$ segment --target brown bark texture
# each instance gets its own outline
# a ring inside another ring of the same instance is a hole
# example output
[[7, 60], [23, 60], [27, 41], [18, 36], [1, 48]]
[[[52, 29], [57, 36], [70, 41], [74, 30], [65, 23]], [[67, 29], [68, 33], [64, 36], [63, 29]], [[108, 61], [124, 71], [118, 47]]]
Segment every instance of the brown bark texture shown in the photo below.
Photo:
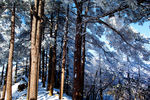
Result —
[[82, 31], [82, 27], [81, 22], [82, 24], [82, 18], [81, 14], [82, 10], [82, 3], [79, 2], [78, 5], [75, 6], [78, 6], [77, 12], [76, 27], [76, 32], [75, 41], [75, 45], [74, 60], [74, 79], [73, 94], [73, 100], [81, 100], [82, 98], [82, 93], [81, 95], [82, 91], [82, 88], [80, 86], [82, 81], [81, 80], [81, 73], [82, 75], [81, 70], [82, 70], [81, 65], [81, 51], [82, 37], [81, 35]]
[[56, 23], [55, 27], [54, 38], [54, 45], [52, 49], [53, 54], [52, 61], [51, 75], [50, 78], [51, 76], [49, 87], [49, 95], [52, 96], [53, 94], [53, 90], [55, 82], [55, 78], [56, 64], [56, 52], [57, 42], [56, 44], [57, 40], [57, 36], [58, 26], [58, 24], [59, 11], [58, 9]]
[[8, 65], [7, 63], [5, 76], [4, 80], [3, 91], [1, 100], [5, 100], [6, 87], [7, 77]]
[[6, 99], [8, 100], [12, 100], [12, 72], [13, 58], [14, 45], [15, 31], [15, 3], [14, 3], [12, 11], [11, 22], [11, 32], [10, 47], [9, 52], [8, 63], [8, 67], [7, 78], [6, 89], [7, 95]]
[[1, 75], [0, 86], [1, 87], [3, 79], [4, 69], [5, 65], [3, 65], [2, 71]]
[[[53, 47], [51, 41], [50, 43], [49, 54], [49, 58], [48, 71], [48, 80], [47, 89], [49, 92], [50, 87], [51, 73], [52, 63], [52, 59], [53, 55], [52, 48]], [[50, 38], [52, 38], [53, 26], [53, 14], [51, 14], [51, 18], [50, 29]]]
[[68, 4], [67, 11], [66, 20], [65, 31], [64, 35], [63, 48], [63, 54], [62, 63], [61, 76], [61, 81], [60, 92], [59, 99], [62, 99], [63, 95], [64, 83], [65, 67], [66, 61], [67, 45], [67, 41], [68, 27], [68, 22], [69, 10], [69, 6]]
[[30, 85], [29, 100], [37, 100], [38, 84], [39, 75], [40, 57], [40, 47], [41, 31], [41, 21], [42, 13], [41, 15], [42, 4], [43, 0], [35, 0], [34, 4], [35, 2], [34, 8], [35, 8], [33, 12], [36, 14], [33, 14], [32, 28], [31, 37], [31, 66]]

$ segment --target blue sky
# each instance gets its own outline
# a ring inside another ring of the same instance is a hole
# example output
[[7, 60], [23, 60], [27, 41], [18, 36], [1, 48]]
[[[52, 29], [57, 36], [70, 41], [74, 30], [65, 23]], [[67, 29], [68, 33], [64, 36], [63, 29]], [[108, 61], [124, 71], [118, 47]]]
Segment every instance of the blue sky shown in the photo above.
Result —
[[143, 25], [142, 25], [137, 24], [139, 23], [131, 24], [132, 28], [133, 26], [136, 31], [141, 33], [150, 38], [150, 21], [148, 22], [144, 22]]

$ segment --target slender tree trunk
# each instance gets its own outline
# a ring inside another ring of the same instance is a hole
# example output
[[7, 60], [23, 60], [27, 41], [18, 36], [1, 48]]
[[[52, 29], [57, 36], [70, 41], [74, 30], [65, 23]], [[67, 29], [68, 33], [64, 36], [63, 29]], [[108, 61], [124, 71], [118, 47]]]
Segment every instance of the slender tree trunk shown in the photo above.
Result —
[[53, 90], [55, 82], [55, 78], [56, 64], [56, 54], [57, 40], [57, 35], [58, 27], [59, 13], [59, 7], [58, 9], [57, 16], [55, 28], [55, 32], [54, 41], [54, 45], [52, 49], [53, 51], [52, 65], [51, 74], [51, 78], [49, 88], [49, 95], [52, 96], [53, 94]]
[[43, 69], [45, 69], [45, 65], [44, 67], [45, 61], [44, 63], [45, 51], [43, 47], [42, 54], [42, 79], [43, 87], [45, 87], [45, 72], [44, 74], [45, 70]]
[[55, 88], [60, 88], [60, 85], [61, 81], [60, 83], [61, 79], [61, 66], [62, 58], [63, 44], [63, 38], [65, 37], [62, 37], [60, 49], [59, 60], [59, 68], [57, 72], [56, 83]]
[[79, 10], [78, 8], [77, 13], [76, 28], [76, 32], [75, 41], [75, 45], [74, 60], [74, 81], [73, 100], [81, 100], [82, 98], [82, 93], [81, 95], [82, 91], [82, 88], [80, 87], [81, 83], [81, 69], [82, 71], [81, 64], [81, 51], [82, 37], [81, 35], [82, 31], [82, 27], [81, 22], [82, 24], [82, 18], [81, 14], [82, 10], [82, 3], [80, 2], [79, 1], [78, 6]]
[[[45, 50], [43, 46], [42, 49], [42, 77], [43, 87], [45, 87], [45, 60], [44, 62], [45, 58], [44, 60], [45, 56]], [[42, 17], [41, 21], [41, 25], [42, 23], [41, 28], [41, 39], [42, 37], [41, 42], [41, 44], [44, 39], [44, 33], [45, 27], [44, 26], [45, 22]], [[44, 9], [45, 1], [43, 0], [42, 5], [42, 10], [41, 8], [42, 12], [41, 10], [42, 16], [43, 18], [44, 13]]]
[[7, 100], [12, 100], [12, 73], [13, 59], [14, 44], [15, 32], [15, 2], [12, 10], [11, 25], [11, 34], [10, 47], [9, 51], [8, 66], [8, 70], [7, 75], [8, 73], [7, 77], [7, 81], [6, 86], [7, 84], [6, 88], [7, 92], [6, 90], [7, 94]]
[[[31, 77], [30, 79], [31, 69], [31, 51], [30, 49], [30, 53], [29, 66], [29, 72], [28, 79], [28, 83], [27, 96], [27, 100], [29, 100], [30, 86], [30, 81]], [[33, 5], [31, 5], [30, 12], [30, 16], [31, 20], [30, 23], [31, 27], [30, 34], [30, 40], [31, 42], [31, 37], [32, 27], [33, 15], [32, 10], [33, 12]]]
[[16, 65], [15, 74], [15, 84], [17, 80], [17, 63], [16, 61]]
[[27, 69], [28, 65], [28, 57], [26, 60], [26, 66], [25, 71], [26, 69], [25, 74], [27, 78], [28, 76], [28, 67]]
[[[43, 27], [42, 26], [42, 20], [43, 22], [42, 18], [44, 13], [42, 12], [44, 5], [43, 4], [44, 0], [39, 0], [38, 14], [37, 28], [36, 38], [36, 42], [37, 56], [38, 64], [37, 62], [38, 66], [37, 64], [38, 68], [38, 73], [39, 74], [39, 70], [41, 67], [41, 45], [42, 31], [41, 31]], [[36, 92], [38, 92], [38, 85], [39, 75], [38, 75], [37, 76], [37, 88], [36, 86], [37, 91]], [[35, 93], [37, 94], [39, 93]]]
[[45, 64], [46, 69], [45, 70], [45, 77], [44, 75], [45, 79], [44, 77], [45, 81], [44, 79], [45, 83], [47, 79], [47, 51], [46, 49], [46, 54], [45, 55], [46, 59]]
[[100, 93], [100, 100], [103, 100], [103, 90], [101, 88]]
[[66, 70], [66, 94], [69, 95], [69, 49], [67, 45], [67, 57]]
[[3, 79], [4, 69], [5, 65], [3, 64], [2, 72], [1, 75], [0, 86], [1, 88], [1, 86], [3, 82], [2, 83]]
[[[48, 92], [50, 89], [50, 85], [51, 75], [52, 61], [53, 54], [52, 49], [53, 47], [51, 41], [50, 43], [49, 54], [49, 58], [48, 71], [48, 81], [47, 88]], [[50, 38], [52, 39], [53, 25], [53, 13], [51, 14], [51, 18], [50, 31]]]
[[7, 77], [8, 68], [8, 64], [7, 63], [5, 76], [4, 80], [3, 91], [1, 100], [5, 100], [6, 87]]
[[[82, 40], [82, 56], [81, 69], [81, 85], [82, 91], [81, 89], [82, 93], [81, 92], [82, 96], [82, 100], [83, 98], [83, 96], [84, 92], [83, 94], [84, 86], [84, 76], [85, 62], [85, 55], [86, 57], [85, 52], [85, 39], [86, 29], [87, 23], [85, 23], [83, 31]], [[87, 6], [85, 11], [85, 15], [87, 15], [89, 7], [89, 3], [88, 1], [88, 6]]]
[[68, 22], [69, 10], [69, 6], [68, 4], [67, 11], [66, 21], [65, 30], [64, 36], [63, 47], [63, 52], [62, 65], [61, 76], [61, 80], [60, 93], [59, 99], [62, 99], [63, 95], [64, 82], [65, 68], [66, 60], [67, 46], [67, 41], [68, 27]]
[[30, 79], [31, 69], [31, 51], [30, 53], [30, 58], [29, 69], [28, 82], [28, 83], [27, 96], [27, 100], [29, 100], [30, 87], [30, 81], [31, 77]]

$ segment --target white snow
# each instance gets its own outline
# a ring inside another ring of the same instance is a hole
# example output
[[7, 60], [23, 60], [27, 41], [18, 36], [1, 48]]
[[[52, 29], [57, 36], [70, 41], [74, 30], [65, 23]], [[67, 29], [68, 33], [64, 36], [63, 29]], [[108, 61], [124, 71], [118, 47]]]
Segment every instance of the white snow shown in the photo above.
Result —
[[[38, 94], [38, 100], [59, 100], [59, 93], [58, 95], [59, 91], [58, 89], [54, 89], [54, 93], [53, 91], [54, 95], [53, 96], [49, 96], [49, 92], [45, 90], [47, 89], [45, 88], [43, 88], [42, 85], [41, 80], [39, 81]], [[27, 90], [26, 88], [25, 90], [20, 92], [18, 91], [17, 91], [19, 84], [20, 84], [24, 83], [22, 82], [23, 81], [19, 82], [13, 85], [12, 88], [12, 97], [13, 95], [12, 100], [26, 100]], [[63, 96], [63, 100], [71, 100], [73, 99], [65, 94]]]

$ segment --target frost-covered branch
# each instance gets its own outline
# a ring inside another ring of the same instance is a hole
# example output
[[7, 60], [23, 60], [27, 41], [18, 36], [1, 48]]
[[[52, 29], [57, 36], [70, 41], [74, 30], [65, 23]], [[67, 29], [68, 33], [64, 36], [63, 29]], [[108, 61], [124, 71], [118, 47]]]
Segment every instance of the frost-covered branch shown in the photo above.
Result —
[[99, 19], [97, 19], [97, 23], [98, 22], [105, 25], [106, 26], [111, 29], [121, 37], [123, 41], [131, 47], [135, 49], [135, 47], [129, 43], [128, 42], [123, 36], [121, 33], [111, 26], [105, 22]]

